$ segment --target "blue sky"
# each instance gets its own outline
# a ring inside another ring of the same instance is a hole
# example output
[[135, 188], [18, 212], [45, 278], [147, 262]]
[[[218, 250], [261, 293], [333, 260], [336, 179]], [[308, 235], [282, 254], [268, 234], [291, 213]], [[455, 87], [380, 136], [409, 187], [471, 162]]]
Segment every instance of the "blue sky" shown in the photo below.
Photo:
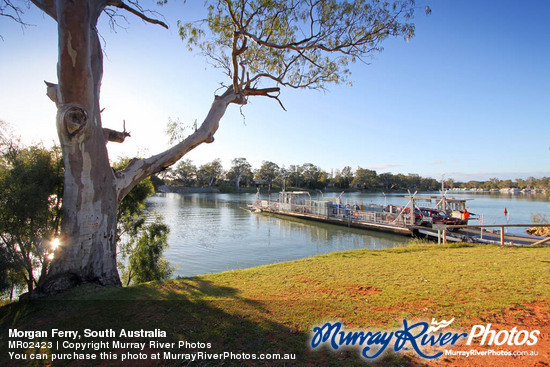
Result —
[[[284, 90], [281, 96], [286, 112], [270, 99], [254, 98], [242, 110], [230, 105], [212, 144], [204, 144], [186, 156], [199, 165], [220, 157], [226, 169], [234, 157], [245, 157], [256, 168], [266, 159], [282, 165], [313, 163], [328, 171], [346, 166], [375, 169], [379, 173], [415, 173], [440, 179], [443, 175], [460, 180], [498, 178], [518, 178], [550, 176], [550, 30], [548, 24], [550, 1], [457, 1], [439, 1], [429, 3], [433, 13], [427, 17], [419, 10], [415, 16], [416, 36], [407, 43], [402, 39], [386, 40], [383, 53], [375, 54], [369, 65], [355, 64], [352, 68], [353, 86], [330, 86], [328, 92]], [[120, 130], [124, 119], [132, 137], [123, 144], [109, 143], [110, 157], [156, 154], [169, 146], [164, 132], [169, 118], [191, 125], [195, 119], [202, 121], [224, 76], [221, 72], [207, 66], [203, 57], [189, 52], [178, 36], [176, 21], [198, 19], [201, 2], [174, 2], [157, 9], [166, 19], [170, 30], [147, 24], [129, 14], [127, 28], [112, 32], [104, 20], [98, 28], [105, 41], [104, 76], [101, 95], [103, 126]], [[28, 143], [42, 141], [48, 145], [58, 140], [55, 125], [55, 106], [45, 95], [44, 80], [56, 82], [57, 44], [56, 23], [31, 6], [23, 18], [34, 26], [24, 28], [4, 18], [0, 19], [0, 82], [0, 119], [9, 123]]]

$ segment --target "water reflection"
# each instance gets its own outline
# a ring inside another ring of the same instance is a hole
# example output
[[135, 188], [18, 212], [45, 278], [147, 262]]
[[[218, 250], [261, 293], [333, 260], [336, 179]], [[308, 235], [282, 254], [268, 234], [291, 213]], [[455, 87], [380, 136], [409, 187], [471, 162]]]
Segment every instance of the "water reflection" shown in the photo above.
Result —
[[[217, 272], [303, 258], [328, 252], [362, 248], [375, 249], [388, 248], [400, 245], [408, 241], [407, 237], [377, 232], [342, 227], [284, 217], [256, 214], [243, 209], [255, 200], [255, 194], [159, 194], [147, 199], [147, 210], [151, 213], [155, 211], [162, 214], [170, 228], [169, 245], [166, 255], [171, 263], [178, 266], [176, 274], [182, 276], [190, 276], [198, 274]], [[546, 197], [537, 197], [533, 195], [505, 195], [462, 193], [452, 193], [451, 196], [458, 198], [472, 198], [470, 211], [483, 215], [485, 224], [521, 224], [530, 223], [532, 214], [541, 213], [550, 218], [550, 203]], [[403, 194], [373, 194], [351, 193], [344, 195], [347, 200], [378, 204], [390, 203], [404, 206], [407, 202]], [[510, 232], [524, 233], [525, 228], [510, 228]], [[338, 194], [326, 194], [325, 199], [332, 197], [336, 198]], [[504, 208], [508, 209], [509, 217], [504, 216]]]
[[407, 241], [406, 237], [323, 224], [282, 217], [251, 213], [243, 208], [254, 199], [254, 195], [246, 194], [193, 194], [189, 195], [169, 194], [161, 194], [147, 199], [147, 210], [151, 213], [155, 211], [162, 214], [170, 228], [169, 245], [166, 256], [171, 263], [177, 266], [176, 275], [185, 276], [229, 270], [303, 258], [328, 252], [362, 248], [376, 249], [393, 247]]

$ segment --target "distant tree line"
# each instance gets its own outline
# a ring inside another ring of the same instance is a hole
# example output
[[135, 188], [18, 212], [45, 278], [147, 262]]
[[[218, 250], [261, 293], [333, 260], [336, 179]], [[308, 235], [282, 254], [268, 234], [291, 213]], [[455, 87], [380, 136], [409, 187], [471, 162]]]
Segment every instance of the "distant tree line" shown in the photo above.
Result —
[[[441, 189], [441, 183], [435, 179], [422, 177], [417, 174], [406, 174], [378, 173], [374, 170], [359, 167], [355, 170], [348, 166], [328, 172], [311, 163], [306, 163], [299, 165], [280, 166], [272, 161], [263, 161], [259, 168], [253, 168], [246, 158], [234, 158], [229, 169], [225, 169], [219, 159], [197, 166], [189, 159], [182, 160], [175, 166], [167, 170], [159, 177], [153, 177], [153, 182], [156, 186], [165, 184], [171, 186], [200, 187], [215, 187], [230, 191], [259, 186], [268, 186], [276, 188], [291, 188], [313, 190], [346, 190], [350, 189], [372, 191], [436, 191]], [[550, 178], [546, 177], [538, 179], [531, 177], [527, 179], [503, 180], [492, 178], [487, 181], [475, 181], [461, 182], [450, 179], [445, 179], [445, 188], [484, 189], [518, 188], [523, 189], [550, 189]]]
[[211, 187], [215, 186], [237, 191], [242, 188], [259, 186], [267, 186], [281, 188], [295, 188], [313, 190], [323, 190], [327, 189], [340, 190], [354, 189], [376, 191], [398, 191], [415, 190], [422, 191], [437, 190], [440, 186], [436, 179], [424, 178], [416, 174], [407, 174], [409, 175], [385, 173], [379, 174], [373, 170], [359, 167], [355, 170], [348, 166], [328, 172], [311, 163], [307, 163], [285, 167], [270, 161], [263, 161], [259, 168], [253, 168], [246, 158], [236, 158], [231, 161], [231, 166], [227, 171], [222, 165], [220, 159], [198, 166], [188, 159], [180, 161], [175, 167], [164, 172], [162, 176], [162, 182], [155, 180], [156, 185], [162, 183], [174, 186], [199, 187]]
[[530, 177], [526, 179], [520, 179], [520, 178], [513, 180], [509, 179], [501, 180], [497, 178], [491, 178], [486, 181], [471, 180], [467, 182], [461, 182], [450, 179], [446, 180], [445, 186], [460, 189], [466, 189], [473, 190], [478, 189], [489, 190], [493, 190], [509, 188], [526, 189], [532, 190], [537, 189], [542, 190], [546, 190], [550, 189], [550, 177], [536, 178]]

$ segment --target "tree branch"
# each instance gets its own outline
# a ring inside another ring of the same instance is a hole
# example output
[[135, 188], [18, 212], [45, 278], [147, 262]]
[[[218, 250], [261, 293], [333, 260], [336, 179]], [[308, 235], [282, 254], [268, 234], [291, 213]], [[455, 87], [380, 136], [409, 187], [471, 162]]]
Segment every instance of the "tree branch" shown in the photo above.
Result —
[[270, 88], [264, 88], [260, 89], [252, 88], [245, 88], [242, 93], [246, 96], [269, 96], [270, 93], [280, 92], [280, 88], [276, 87], [272, 87]]
[[[279, 98], [280, 92], [280, 88], [278, 87], [267, 88], [259, 89], [246, 87], [243, 91], [244, 96], [264, 96], [275, 99], [279, 104], [284, 111], [286, 111], [286, 109], [283, 104]], [[270, 94], [272, 93], [277, 93], [276, 95]]]
[[130, 133], [125, 131], [121, 132], [106, 128], [103, 128], [103, 132], [105, 139], [106, 143], [110, 141], [113, 142], [122, 143], [124, 142], [126, 137], [131, 137]]
[[239, 80], [238, 74], [240, 65], [243, 69], [243, 76], [245, 69], [243, 65], [238, 63], [238, 56], [244, 53], [247, 49], [246, 42], [247, 44], [247, 40], [245, 37], [240, 48], [237, 48], [238, 36], [235, 32], [234, 35], [232, 50], [233, 77], [233, 90], [239, 93], [240, 89]]
[[45, 81], [44, 81], [47, 87], [47, 91], [46, 93], [49, 98], [57, 105], [58, 105], [61, 99], [58, 84], [52, 83]]
[[237, 58], [238, 54], [237, 45], [238, 40], [238, 36], [237, 32], [234, 32], [233, 36], [232, 51], [232, 55], [231, 53], [232, 58], [233, 72], [233, 88], [234, 92], [239, 90], [238, 74], [238, 67], [239, 67]]
[[57, 1], [55, 0], [30, 0], [33, 4], [43, 11], [55, 20], [57, 21]]
[[148, 23], [160, 25], [168, 30], [168, 25], [162, 21], [149, 17], [144, 14], [142, 9], [135, 9], [131, 7], [125, 3], [121, 0], [110, 0], [106, 2], [106, 6], [113, 6], [127, 11], [137, 16]]
[[[29, 26], [29, 24], [25, 23], [22, 18], [22, 14], [25, 12], [21, 8], [13, 4], [12, 0], [0, 0], [0, 16], [8, 18], [23, 26]], [[1, 35], [0, 34], [0, 39], [3, 39]]]
[[229, 104], [233, 103], [238, 104], [245, 104], [247, 99], [241, 94], [235, 93], [230, 86], [222, 96], [216, 96], [207, 116], [201, 125], [196, 131], [181, 142], [173, 147], [161, 153], [146, 159], [133, 159], [124, 170], [115, 173], [118, 199], [120, 202], [124, 197], [137, 183], [153, 174], [157, 173], [164, 170], [175, 163], [187, 153], [203, 143], [210, 143], [214, 141], [214, 135], [218, 129], [219, 123], [225, 112]]

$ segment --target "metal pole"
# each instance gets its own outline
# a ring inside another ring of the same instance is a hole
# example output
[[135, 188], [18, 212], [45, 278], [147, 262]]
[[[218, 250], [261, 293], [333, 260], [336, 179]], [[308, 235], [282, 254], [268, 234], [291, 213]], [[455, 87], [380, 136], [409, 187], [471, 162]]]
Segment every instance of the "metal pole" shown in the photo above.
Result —
[[[480, 227], [480, 239], [483, 239], [483, 227]], [[481, 218], [481, 225], [485, 224], [484, 223], [484, 217], [482, 213]]]
[[531, 244], [531, 246], [535, 245], [539, 245], [544, 243], [550, 241], [550, 237], [544, 239]]

